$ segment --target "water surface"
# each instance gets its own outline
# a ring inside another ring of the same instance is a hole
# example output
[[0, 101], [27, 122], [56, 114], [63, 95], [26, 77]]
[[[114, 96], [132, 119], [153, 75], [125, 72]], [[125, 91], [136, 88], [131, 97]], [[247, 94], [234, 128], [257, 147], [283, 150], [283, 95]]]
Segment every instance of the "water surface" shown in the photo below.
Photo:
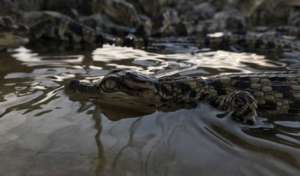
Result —
[[[0, 55], [0, 79], [1, 83], [0, 92], [0, 175], [19, 175], [23, 176], [50, 175], [61, 176], [65, 175], [142, 176], [165, 176], [234, 175], [300, 175], [300, 121], [286, 121], [283, 117], [274, 121], [269, 121], [262, 116], [260, 125], [253, 127], [242, 125], [233, 121], [229, 118], [220, 119], [215, 116], [221, 112], [205, 104], [199, 104], [197, 108], [191, 109], [183, 109], [173, 112], [156, 112], [147, 115], [115, 121], [110, 121], [119, 109], [97, 106], [91, 102], [76, 100], [66, 94], [63, 88], [64, 84], [71, 79], [90, 78], [102, 76], [115, 68], [127, 68], [158, 77], [176, 75], [211, 75], [226, 72], [254, 72], [258, 71], [296, 69], [299, 64], [296, 53], [286, 53], [278, 57], [255, 53], [201, 50], [189, 43], [158, 43], [147, 51], [130, 48], [125, 48], [106, 45], [93, 51], [78, 52], [74, 51], [63, 52], [56, 50], [43, 49], [39, 48], [31, 49], [22, 47]], [[121, 116], [131, 112], [124, 112]]]

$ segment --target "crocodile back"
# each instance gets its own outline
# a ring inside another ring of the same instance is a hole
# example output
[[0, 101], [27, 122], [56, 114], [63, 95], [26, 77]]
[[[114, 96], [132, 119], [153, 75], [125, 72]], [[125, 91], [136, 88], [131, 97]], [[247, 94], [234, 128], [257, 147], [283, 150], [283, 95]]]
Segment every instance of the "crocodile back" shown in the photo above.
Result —
[[268, 72], [233, 74], [225, 74], [216, 76], [212, 76], [207, 78], [207, 82], [210, 88], [214, 90], [218, 96], [226, 95], [236, 90], [242, 90], [250, 92], [256, 99], [258, 104], [258, 109], [262, 110], [262, 111], [274, 114], [281, 114], [285, 113], [290, 114], [300, 113], [300, 72], [296, 71], [283, 71], [281, 72]]

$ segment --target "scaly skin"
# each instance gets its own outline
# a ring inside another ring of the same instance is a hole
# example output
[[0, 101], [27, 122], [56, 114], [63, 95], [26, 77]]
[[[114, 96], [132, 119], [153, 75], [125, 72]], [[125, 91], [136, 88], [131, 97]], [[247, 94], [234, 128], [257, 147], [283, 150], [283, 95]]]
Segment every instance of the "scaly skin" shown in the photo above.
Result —
[[126, 96], [141, 100], [142, 102], [154, 105], [158, 109], [165, 110], [192, 106], [199, 102], [206, 102], [219, 109], [231, 114], [236, 119], [244, 123], [253, 124], [256, 120], [257, 113], [264, 115], [293, 114], [298, 113], [300, 104], [299, 100], [300, 94], [300, 72], [294, 71], [270, 72], [265, 72], [241, 74], [224, 74], [216, 76], [212, 76], [204, 77], [200, 76], [177, 78], [166, 78], [158, 79], [126, 70], [117, 70], [111, 72], [102, 79], [89, 83], [76, 80], [69, 82], [68, 89], [78, 93], [83, 97], [96, 99], [101, 101], [101, 97], [105, 94], [112, 94], [122, 92]]

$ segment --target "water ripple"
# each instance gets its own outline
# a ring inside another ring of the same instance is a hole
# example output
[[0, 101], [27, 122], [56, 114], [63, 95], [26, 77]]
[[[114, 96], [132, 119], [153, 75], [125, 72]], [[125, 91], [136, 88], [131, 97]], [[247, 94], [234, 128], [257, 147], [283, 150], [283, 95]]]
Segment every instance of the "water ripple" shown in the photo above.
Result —
[[[201, 104], [195, 109], [183, 109], [173, 112], [156, 112], [146, 115], [140, 115], [136, 118], [128, 118], [117, 121], [111, 121], [110, 114], [126, 115], [133, 112], [118, 113], [120, 109], [113, 107], [106, 107], [75, 99], [66, 95], [62, 86], [71, 79], [78, 78], [92, 79], [105, 75], [113, 68], [123, 68], [135, 70], [147, 74], [151, 74], [157, 77], [193, 75], [209, 75], [227, 72], [252, 72], [266, 70], [282, 70], [294, 68], [300, 63], [294, 56], [298, 53], [287, 53], [277, 58], [272, 56], [252, 53], [240, 53], [228, 51], [212, 51], [198, 48], [191, 43], [175, 41], [171, 43], [161, 42], [150, 46], [150, 51], [106, 45], [91, 52], [76, 51], [69, 53], [40, 51], [35, 49], [19, 48], [6, 55], [1, 55], [0, 63], [6, 66], [1, 68], [0, 73], [2, 86], [0, 90], [0, 157], [25, 167], [30, 165], [29, 169], [25, 169], [25, 175], [29, 175], [40, 168], [57, 167], [73, 168], [70, 164], [74, 162], [76, 167], [85, 168], [99, 175], [110, 175], [114, 176], [129, 175], [145, 176], [158, 175], [190, 175], [296, 175], [300, 174], [300, 142], [300, 124], [296, 121], [270, 121], [262, 120], [261, 125], [251, 128], [238, 124], [230, 118], [217, 118], [217, 114], [222, 113], [207, 105]], [[3, 162], [3, 167], [8, 166]]]

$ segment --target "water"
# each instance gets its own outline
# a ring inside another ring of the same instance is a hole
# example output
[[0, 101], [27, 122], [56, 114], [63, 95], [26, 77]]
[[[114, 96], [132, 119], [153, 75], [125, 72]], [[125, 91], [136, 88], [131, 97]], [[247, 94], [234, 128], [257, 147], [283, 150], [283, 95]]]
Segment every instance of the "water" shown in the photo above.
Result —
[[210, 175], [300, 175], [300, 121], [284, 121], [284, 117], [270, 122], [261, 116], [260, 125], [253, 127], [242, 125], [233, 121], [229, 118], [220, 119], [215, 116], [221, 112], [205, 104], [199, 104], [197, 108], [191, 109], [183, 109], [173, 112], [156, 112], [146, 115], [140, 115], [136, 118], [127, 118], [117, 121], [111, 120], [124, 117], [134, 112], [125, 112], [117, 108], [109, 107], [102, 107], [91, 102], [76, 100], [66, 94], [63, 88], [64, 84], [71, 79], [92, 78], [105, 75], [108, 71], [114, 68], [129, 68], [147, 74], [153, 74], [157, 76], [184, 75], [198, 74], [209, 75], [225, 72], [252, 72], [264, 70], [277, 70], [294, 69], [298, 67], [297, 53], [287, 53], [281, 57], [266, 56], [252, 53], [233, 53], [235, 52], [201, 50], [189, 43], [159, 43], [150, 48], [148, 52], [136, 49], [116, 47], [107, 45], [94, 51], [79, 52], [75, 51], [68, 52], [39, 48], [34, 49], [20, 48], [11, 51], [7, 54], [0, 54], [0, 79], [1, 83], [0, 92], [0, 156], [1, 160], [0, 175], [19, 175], [23, 176], [50, 175], [61, 176], [70, 175], [74, 176], [89, 175], [114, 176], [176, 176], [187, 175], [191, 176]]

